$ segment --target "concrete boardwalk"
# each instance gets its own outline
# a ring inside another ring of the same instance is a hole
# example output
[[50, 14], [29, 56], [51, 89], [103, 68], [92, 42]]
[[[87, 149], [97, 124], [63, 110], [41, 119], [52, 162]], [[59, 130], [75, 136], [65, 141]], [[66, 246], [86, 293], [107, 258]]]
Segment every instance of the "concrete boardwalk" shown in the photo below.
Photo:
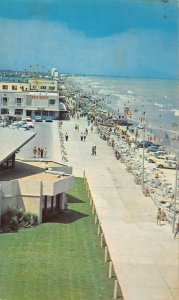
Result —
[[[80, 133], [85, 131], [87, 127], [87, 122], [85, 118], [78, 120], [74, 119], [63, 122], [62, 130], [64, 134], [67, 132], [69, 136], [69, 141], [65, 143], [66, 150], [68, 155], [68, 164], [73, 166], [74, 175], [82, 178], [84, 170], [85, 171], [95, 205], [96, 211], [103, 231], [110, 256], [114, 267], [115, 273], [122, 290], [123, 296], [125, 300], [174, 300], [179, 299], [179, 238], [174, 239], [173, 236], [171, 226], [167, 224], [160, 226], [156, 226], [156, 217], [157, 209], [153, 202], [150, 198], [144, 196], [141, 191], [141, 186], [136, 185], [132, 174], [127, 173], [125, 165], [115, 159], [112, 148], [108, 146], [106, 142], [100, 139], [98, 134], [94, 132], [90, 133], [90, 127], [88, 127], [89, 133], [85, 142], [80, 140]], [[93, 145], [97, 145], [97, 157], [91, 155], [91, 149]], [[75, 123], [80, 125], [79, 133], [75, 129]]]

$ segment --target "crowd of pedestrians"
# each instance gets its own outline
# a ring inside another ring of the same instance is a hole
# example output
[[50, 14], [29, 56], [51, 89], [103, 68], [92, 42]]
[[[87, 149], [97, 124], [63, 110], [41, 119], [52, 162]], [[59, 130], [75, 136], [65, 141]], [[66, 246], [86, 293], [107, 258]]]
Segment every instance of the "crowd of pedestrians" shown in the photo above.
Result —
[[36, 158], [46, 158], [47, 156], [47, 148], [45, 147], [36, 147], [36, 145], [33, 149], [33, 157]]

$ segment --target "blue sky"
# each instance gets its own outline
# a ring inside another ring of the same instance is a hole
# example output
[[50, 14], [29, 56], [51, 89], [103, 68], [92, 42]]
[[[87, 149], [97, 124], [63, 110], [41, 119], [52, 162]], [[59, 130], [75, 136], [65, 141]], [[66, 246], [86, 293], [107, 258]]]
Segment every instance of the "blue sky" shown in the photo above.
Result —
[[1, 38], [0, 51], [0, 69], [28, 69], [31, 64], [35, 68], [36, 63], [40, 66], [44, 65], [47, 70], [53, 67], [58, 68], [60, 72], [79, 73], [94, 75], [104, 75], [138, 77], [165, 78], [175, 78], [177, 71], [177, 20], [179, 11], [177, 1], [169, 0], [166, 4], [161, 0], [7, 0], [0, 0], [0, 34]]

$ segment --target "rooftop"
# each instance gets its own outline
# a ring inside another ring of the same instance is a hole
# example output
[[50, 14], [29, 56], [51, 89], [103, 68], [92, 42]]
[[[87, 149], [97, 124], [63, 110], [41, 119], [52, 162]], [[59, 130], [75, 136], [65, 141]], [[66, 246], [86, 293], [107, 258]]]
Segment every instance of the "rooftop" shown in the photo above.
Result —
[[4, 128], [0, 128], [0, 142], [1, 140], [0, 147], [0, 164], [7, 159], [13, 154], [17, 151], [22, 147], [35, 136], [36, 133], [32, 131], [28, 131], [16, 129]]
[[54, 182], [63, 179], [69, 175], [65, 176], [59, 174], [55, 174], [47, 173], [45, 172], [48, 167], [48, 169], [52, 168], [51, 169], [55, 168], [57, 171], [57, 167], [60, 165], [54, 162], [44, 161], [46, 162], [36, 161], [24, 162], [20, 161], [16, 161], [15, 169], [8, 170], [7, 172], [1, 173], [0, 174], [0, 181], [8, 181], [18, 179], [31, 180], [47, 182]]
[[29, 78], [23, 77], [5, 77], [7, 76], [3, 77], [5, 76], [0, 76], [0, 82], [10, 82], [14, 83], [12, 82], [19, 83], [28, 83]]

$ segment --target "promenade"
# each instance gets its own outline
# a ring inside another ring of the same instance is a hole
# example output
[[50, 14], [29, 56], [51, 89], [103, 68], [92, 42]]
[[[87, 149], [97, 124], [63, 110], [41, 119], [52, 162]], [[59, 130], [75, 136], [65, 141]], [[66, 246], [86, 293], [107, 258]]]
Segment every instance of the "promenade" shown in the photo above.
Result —
[[[69, 138], [65, 145], [68, 157], [68, 164], [72, 166], [74, 175], [82, 178], [84, 170], [86, 175], [95, 205], [95, 207], [104, 236], [109, 254], [113, 264], [115, 273], [121, 288], [125, 300], [175, 300], [179, 299], [179, 238], [174, 239], [171, 226], [163, 221], [163, 225], [157, 227], [156, 220], [157, 208], [150, 197], [145, 197], [142, 193], [141, 186], [135, 184], [133, 174], [127, 173], [125, 165], [118, 161], [114, 156], [112, 148], [108, 146], [106, 142], [100, 139], [96, 132], [90, 132], [90, 125], [88, 128], [86, 118], [82, 118], [63, 122], [62, 130], [64, 135], [68, 132]], [[85, 142], [80, 140], [80, 133], [85, 131], [87, 127], [89, 132]], [[97, 156], [91, 156], [91, 147], [97, 145]], [[75, 128], [75, 124], [79, 124], [79, 133]]]

